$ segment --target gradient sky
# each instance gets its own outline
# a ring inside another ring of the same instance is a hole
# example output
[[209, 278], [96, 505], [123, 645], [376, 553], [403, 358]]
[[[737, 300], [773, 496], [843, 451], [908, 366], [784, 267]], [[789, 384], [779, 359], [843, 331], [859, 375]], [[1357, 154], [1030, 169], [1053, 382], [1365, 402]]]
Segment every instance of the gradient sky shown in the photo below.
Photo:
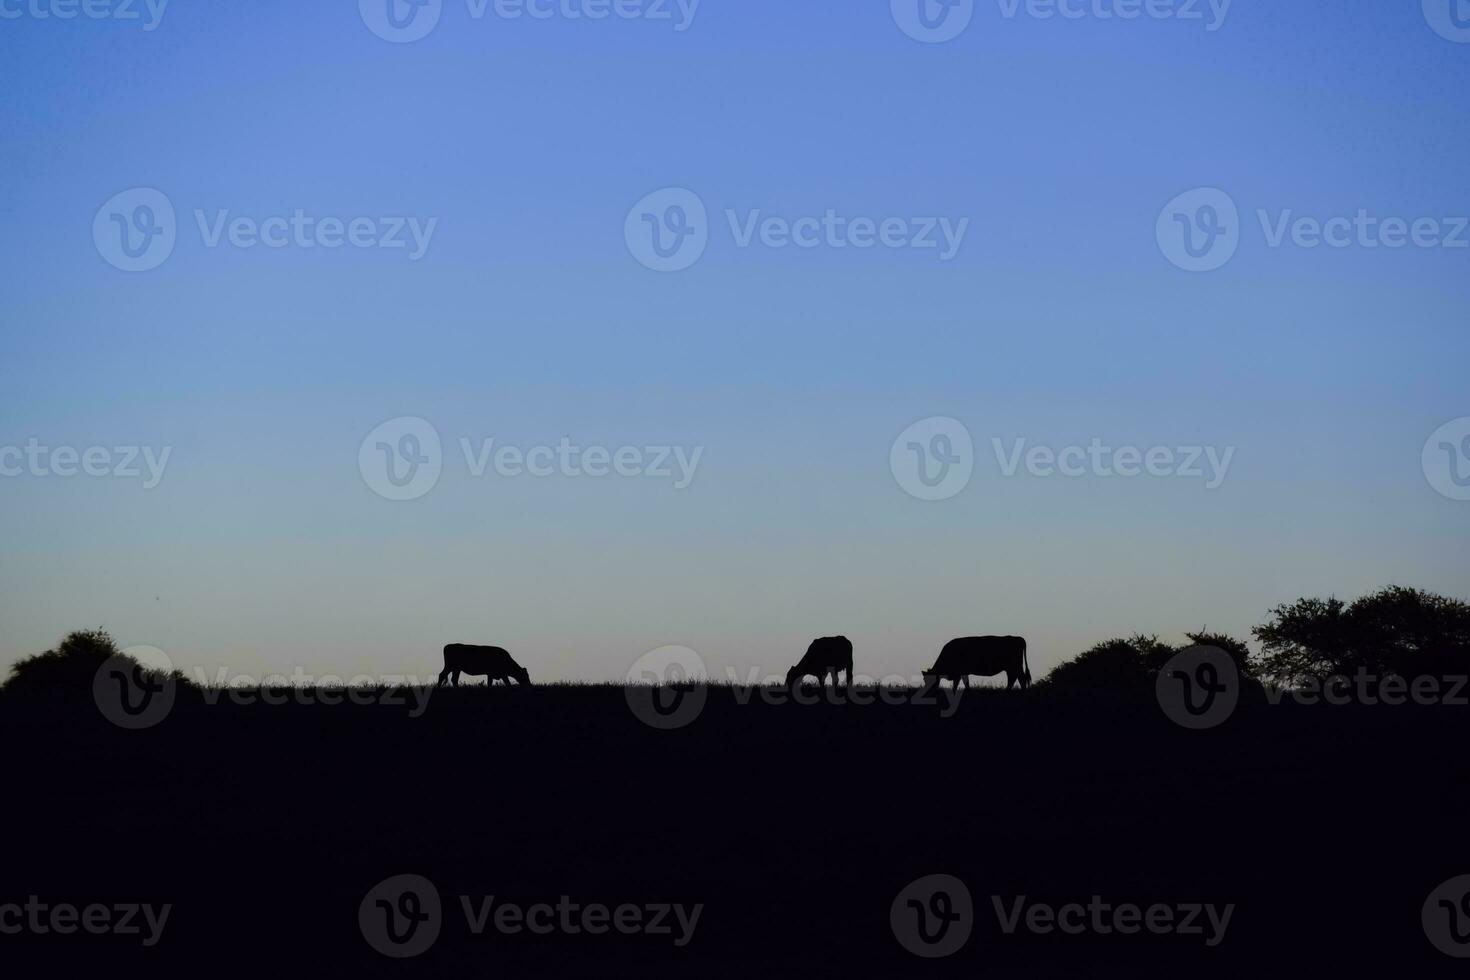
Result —
[[[1236, 0], [1218, 31], [1200, 21], [1007, 18], [995, 0], [980, 0], [968, 30], [945, 44], [918, 43], [899, 30], [887, 1], [703, 0], [688, 31], [666, 21], [475, 18], [456, 0], [422, 41], [390, 44], [370, 33], [352, 0], [172, 4], [152, 32], [138, 22], [40, 19], [11, 0], [1, 24], [0, 445], [172, 447], [163, 482], [48, 475], [0, 478], [0, 666], [88, 625], [167, 651], [177, 665], [243, 673], [434, 673], [446, 641], [501, 643], [540, 679], [617, 679], [645, 650], [684, 643], [716, 673], [784, 670], [816, 635], [846, 633], [864, 675], [913, 674], [956, 634], [1023, 633], [1035, 674], [1109, 636], [1209, 627], [1245, 636], [1273, 604], [1313, 593], [1352, 597], [1389, 582], [1470, 596], [1470, 504], [1434, 492], [1419, 458], [1430, 432], [1470, 412], [1470, 249], [1270, 248], [1255, 212], [1441, 219], [1470, 213], [1470, 46], [1436, 34], [1416, 0], [1349, 4]], [[531, 446], [565, 437], [578, 444], [703, 446], [691, 487], [655, 479], [469, 476], [458, 439]], [[1237, 448], [1226, 481], [1002, 476], [990, 440]], [[768, 214], [969, 218], [968, 234], [953, 261], [919, 250], [736, 247], [725, 209]], [[193, 209], [241, 216], [438, 217], [430, 250], [417, 262], [400, 251], [206, 248]], [[624, 242], [624, 220], [638, 199], [665, 186], [693, 189], [710, 211], [710, 247], [691, 269], [663, 274], [640, 266]], [[399, 503], [375, 495], [358, 470], [358, 446], [377, 424], [400, 415], [429, 419], [445, 441], [444, 475], [428, 495]], [[907, 425], [932, 415], [961, 419], [975, 439], [974, 478], [957, 496], [931, 503], [906, 495], [889, 469], [889, 447]], [[1241, 209], [1239, 252], [1216, 272], [1182, 272], [1159, 249], [1154, 224], [1169, 199], [1199, 186], [1224, 189]], [[93, 246], [92, 219], [115, 193], [157, 187], [178, 209], [178, 247], [155, 271], [119, 272]]]

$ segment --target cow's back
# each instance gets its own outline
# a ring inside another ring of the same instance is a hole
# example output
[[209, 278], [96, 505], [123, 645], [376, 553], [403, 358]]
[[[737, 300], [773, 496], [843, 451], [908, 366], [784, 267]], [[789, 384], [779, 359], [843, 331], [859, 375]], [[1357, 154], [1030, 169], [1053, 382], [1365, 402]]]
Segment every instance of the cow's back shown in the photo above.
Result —
[[852, 643], [846, 636], [819, 637], [811, 643], [799, 666], [805, 668], [816, 668], [849, 665], [852, 661]]
[[965, 670], [977, 673], [999, 671], [1014, 663], [1018, 665], [1025, 650], [1025, 639], [1015, 636], [973, 636], [952, 639], [945, 644], [933, 669], [942, 673], [948, 670]]
[[454, 643], [444, 647], [444, 657], [446, 666], [459, 670], [484, 672], [488, 669], [501, 669], [513, 666], [514, 662], [506, 649], [495, 646], [486, 646]]

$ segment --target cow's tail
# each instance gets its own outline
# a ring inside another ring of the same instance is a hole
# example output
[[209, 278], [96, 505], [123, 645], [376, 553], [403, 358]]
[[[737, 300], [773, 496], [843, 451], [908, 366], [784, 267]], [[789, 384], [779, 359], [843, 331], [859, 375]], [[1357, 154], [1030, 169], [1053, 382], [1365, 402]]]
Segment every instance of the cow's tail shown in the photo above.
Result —
[[1027, 644], [1024, 636], [1021, 640], [1023, 669], [1023, 675], [1025, 682], [1025, 686], [1029, 687], [1032, 681], [1031, 674], [1029, 670], [1029, 662], [1027, 654]]

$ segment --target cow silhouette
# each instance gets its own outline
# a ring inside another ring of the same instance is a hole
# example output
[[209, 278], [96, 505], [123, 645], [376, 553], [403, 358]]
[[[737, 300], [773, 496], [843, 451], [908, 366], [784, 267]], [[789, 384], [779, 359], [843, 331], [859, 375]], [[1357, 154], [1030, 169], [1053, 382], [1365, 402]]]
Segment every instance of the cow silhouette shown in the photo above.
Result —
[[1006, 673], [1008, 690], [1018, 683], [1023, 690], [1030, 685], [1031, 679], [1027, 660], [1025, 639], [1017, 636], [974, 636], [953, 639], [945, 644], [932, 668], [922, 671], [925, 681], [948, 679], [958, 686], [962, 683], [969, 687], [971, 675], [991, 676]]
[[800, 662], [789, 669], [786, 678], [788, 688], [807, 676], [816, 676], [820, 684], [824, 683], [827, 674], [831, 673], [833, 685], [838, 687], [840, 670], [846, 672], [846, 681], [843, 686], [850, 686], [852, 682], [853, 660], [853, 649], [851, 641], [844, 636], [833, 636], [814, 639]]
[[458, 686], [461, 673], [471, 676], [486, 676], [488, 685], [500, 680], [508, 684], [513, 677], [522, 685], [530, 685], [528, 671], [515, 662], [508, 651], [500, 647], [463, 644], [448, 644], [443, 649], [444, 667], [437, 679], [442, 686], [447, 680], [454, 686]]

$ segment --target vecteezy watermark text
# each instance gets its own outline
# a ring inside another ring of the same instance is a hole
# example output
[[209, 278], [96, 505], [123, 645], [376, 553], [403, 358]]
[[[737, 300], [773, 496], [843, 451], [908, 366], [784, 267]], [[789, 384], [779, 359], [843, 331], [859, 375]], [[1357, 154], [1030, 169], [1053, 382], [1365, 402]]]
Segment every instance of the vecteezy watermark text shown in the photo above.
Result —
[[[766, 214], [761, 208], [743, 210], [725, 209], [724, 218], [734, 245], [742, 250], [758, 246], [772, 250], [797, 249], [867, 250], [872, 249], [935, 251], [940, 261], [950, 261], [959, 253], [970, 224], [970, 218], [885, 216], [881, 217], [844, 215], [828, 207], [822, 213], [791, 218]], [[712, 233], [704, 200], [686, 188], [665, 188], [645, 196], [630, 210], [625, 219], [624, 236], [628, 250], [639, 263], [654, 271], [671, 272], [689, 268], [703, 255]]]
[[[688, 907], [680, 903], [621, 903], [579, 902], [563, 894], [555, 904], [543, 901], [525, 905], [491, 895], [459, 895], [457, 904], [462, 912], [465, 932], [476, 938], [490, 932], [513, 937], [524, 933], [539, 936], [555, 934], [600, 936], [611, 933], [668, 937], [675, 947], [686, 947], [692, 939], [705, 906], [701, 902]], [[367, 892], [359, 906], [359, 928], [370, 947], [387, 957], [404, 958], [420, 955], [432, 946], [446, 925], [443, 902], [435, 885], [421, 875], [403, 874], [384, 879]]]
[[[701, 0], [465, 0], [466, 11], [471, 21], [482, 21], [488, 14], [505, 21], [543, 21], [555, 19], [573, 21], [640, 20], [652, 23], [670, 23], [678, 34], [692, 27]], [[362, 21], [375, 36], [393, 43], [411, 43], [427, 37], [437, 26], [443, 14], [444, 0], [359, 0], [359, 11]]]
[[[1297, 214], [1293, 208], [1276, 210], [1256, 209], [1255, 216], [1265, 244], [1270, 249], [1295, 248], [1309, 250], [1325, 247], [1330, 249], [1395, 250], [1406, 248], [1459, 250], [1470, 248], [1470, 216], [1381, 216], [1364, 207], [1350, 214], [1321, 217]], [[1215, 271], [1231, 260], [1241, 244], [1245, 229], [1235, 200], [1220, 188], [1202, 187], [1178, 195], [1163, 208], [1156, 220], [1156, 240], [1161, 251], [1172, 264], [1189, 272]]]
[[[1237, 448], [1196, 445], [1112, 445], [1095, 436], [1088, 443], [1057, 447], [1031, 443], [1027, 438], [1004, 439], [992, 436], [991, 445], [1000, 475], [1009, 479], [1024, 470], [1031, 477], [1168, 478], [1200, 480], [1206, 490], [1215, 490], [1225, 481]], [[961, 421], [945, 416], [936, 416], [917, 421], [903, 430], [890, 445], [889, 466], [896, 482], [909, 496], [928, 501], [944, 500], [959, 493], [968, 485], [974, 472], [976, 455], [970, 431]]]
[[687, 907], [681, 903], [620, 904], [614, 907], [595, 902], [582, 904], [563, 894], [554, 907], [548, 903], [537, 903], [527, 906], [505, 901], [496, 902], [496, 896], [488, 895], [473, 901], [470, 896], [460, 896], [460, 902], [470, 933], [477, 936], [491, 928], [498, 933], [512, 936], [526, 931], [534, 935], [566, 934], [602, 935], [612, 931], [624, 935], [640, 934], [670, 936], [675, 947], [684, 947], [691, 941], [704, 907], [703, 902]]
[[665, 445], [649, 446], [620, 446], [615, 449], [602, 446], [579, 446], [564, 436], [554, 445], [535, 445], [524, 448], [504, 444], [497, 447], [495, 438], [482, 439], [477, 446], [468, 438], [460, 438], [460, 446], [469, 475], [480, 478], [492, 464], [496, 474], [503, 477], [527, 475], [538, 478], [558, 476], [569, 478], [600, 478], [612, 475], [629, 478], [648, 477], [672, 480], [674, 489], [685, 489], [692, 483], [703, 454], [703, 448]]
[[68, 21], [80, 18], [95, 21], [107, 20], [123, 22], [141, 21], [144, 32], [152, 32], [160, 25], [170, 0], [0, 0], [0, 20], [17, 20], [25, 18], [40, 20], [54, 19]]
[[94, 935], [138, 936], [143, 947], [154, 947], [161, 938], [173, 906], [167, 903], [156, 907], [149, 903], [90, 903], [83, 906], [65, 902], [49, 903], [32, 893], [24, 904], [13, 902], [0, 904], [0, 935], [71, 935], [80, 931]]
[[927, 683], [922, 676], [905, 678], [896, 674], [879, 679], [859, 674], [846, 684], [800, 683], [788, 684], [782, 674], [760, 675], [760, 667], [751, 667], [743, 678], [733, 667], [726, 667], [726, 673], [736, 704], [745, 705], [757, 696], [762, 703], [773, 705], [792, 703], [800, 705], [826, 704], [864, 706], [877, 703], [893, 706], [904, 705], [940, 708], [939, 717], [948, 719], [956, 713], [964, 688]]
[[1029, 476], [1042, 477], [1057, 475], [1065, 477], [1135, 478], [1141, 476], [1203, 480], [1205, 489], [1217, 489], [1225, 479], [1236, 450], [1234, 446], [1220, 448], [1212, 446], [1112, 446], [1095, 437], [1086, 446], [1072, 445], [1056, 448], [1043, 445], [1029, 445], [1025, 438], [1014, 439], [1009, 447], [999, 438], [992, 438], [992, 448], [1002, 476], [1013, 477], [1024, 466]]
[[[659, 444], [609, 446], [576, 444], [570, 437], [562, 437], [557, 443], [522, 446], [497, 443], [496, 438], [459, 438], [459, 447], [468, 476], [481, 479], [490, 471], [503, 478], [527, 476], [534, 478], [598, 479], [612, 477], [668, 480], [674, 489], [683, 490], [693, 484], [705, 447]], [[404, 416], [384, 422], [367, 435], [358, 449], [359, 472], [370, 489], [389, 500], [410, 500], [425, 495], [437, 484], [445, 464], [442, 442], [435, 426], [420, 417]]]
[[1408, 704], [1423, 706], [1440, 705], [1464, 707], [1470, 704], [1467, 688], [1470, 684], [1470, 675], [1424, 675], [1408, 678], [1395, 674], [1378, 674], [1360, 666], [1351, 676], [1339, 674], [1326, 677], [1311, 675], [1271, 678], [1264, 688], [1268, 702], [1274, 705], [1286, 700], [1305, 705], [1322, 704], [1344, 706], [1351, 704], [1397, 706]]
[[408, 718], [418, 718], [425, 712], [434, 688], [415, 675], [374, 675], [360, 674], [345, 678], [334, 674], [313, 675], [296, 665], [290, 675], [275, 673], [258, 679], [249, 675], [233, 673], [226, 667], [217, 667], [212, 677], [203, 667], [196, 667], [193, 672], [203, 703], [212, 706], [224, 699], [233, 704], [244, 706], [258, 703], [270, 706], [290, 704], [333, 707], [344, 704], [408, 709]]
[[[1188, 23], [1202, 23], [1208, 33], [1223, 28], [1233, 0], [995, 0], [1000, 16], [1008, 22], [1024, 16], [1030, 19], [1046, 21], [1055, 19], [1073, 21], [1088, 19], [1101, 21], [1172, 20]], [[891, 13], [895, 22], [903, 32], [916, 40], [928, 43], [940, 43], [954, 39], [964, 32], [973, 18], [977, 0], [890, 0]]]
[[1094, 894], [1087, 903], [1074, 902], [1056, 906], [1019, 896], [1006, 900], [999, 896], [990, 896], [1001, 930], [1008, 936], [1020, 930], [1043, 935], [1056, 932], [1068, 935], [1129, 935], [1144, 932], [1156, 935], [1198, 936], [1203, 938], [1205, 947], [1213, 948], [1223, 941], [1235, 909], [1234, 903], [1218, 907], [1212, 903], [1155, 903], [1145, 906], [1128, 902], [1113, 904]]
[[33, 436], [22, 446], [0, 446], [0, 477], [11, 478], [24, 476], [70, 478], [78, 475], [95, 478], [141, 479], [143, 490], [155, 489], [163, 479], [173, 447], [127, 446], [93, 446], [82, 448], [70, 446], [47, 446]]
[[1173, 20], [1202, 23], [1206, 32], [1215, 32], [1222, 28], [1228, 16], [1233, 0], [996, 0], [1005, 20], [1014, 20], [1021, 12], [1031, 19], [1048, 20], [1056, 18], [1067, 20], [1115, 20], [1130, 21], [1142, 18], [1154, 20]]
[[[1200, 937], [1206, 947], [1216, 947], [1224, 940], [1236, 906], [1189, 902], [1140, 904], [1132, 902], [1111, 902], [1094, 893], [1087, 902], [1078, 901], [1055, 905], [1018, 896], [990, 895], [991, 903], [1001, 933], [1008, 936], [1023, 931], [1039, 935], [1064, 935], [1126, 936], [1142, 934]], [[977, 913], [967, 885], [953, 875], [929, 874], [903, 887], [890, 906], [890, 924], [896, 940], [909, 952], [927, 959], [952, 955], [965, 945], [974, 927]]]

